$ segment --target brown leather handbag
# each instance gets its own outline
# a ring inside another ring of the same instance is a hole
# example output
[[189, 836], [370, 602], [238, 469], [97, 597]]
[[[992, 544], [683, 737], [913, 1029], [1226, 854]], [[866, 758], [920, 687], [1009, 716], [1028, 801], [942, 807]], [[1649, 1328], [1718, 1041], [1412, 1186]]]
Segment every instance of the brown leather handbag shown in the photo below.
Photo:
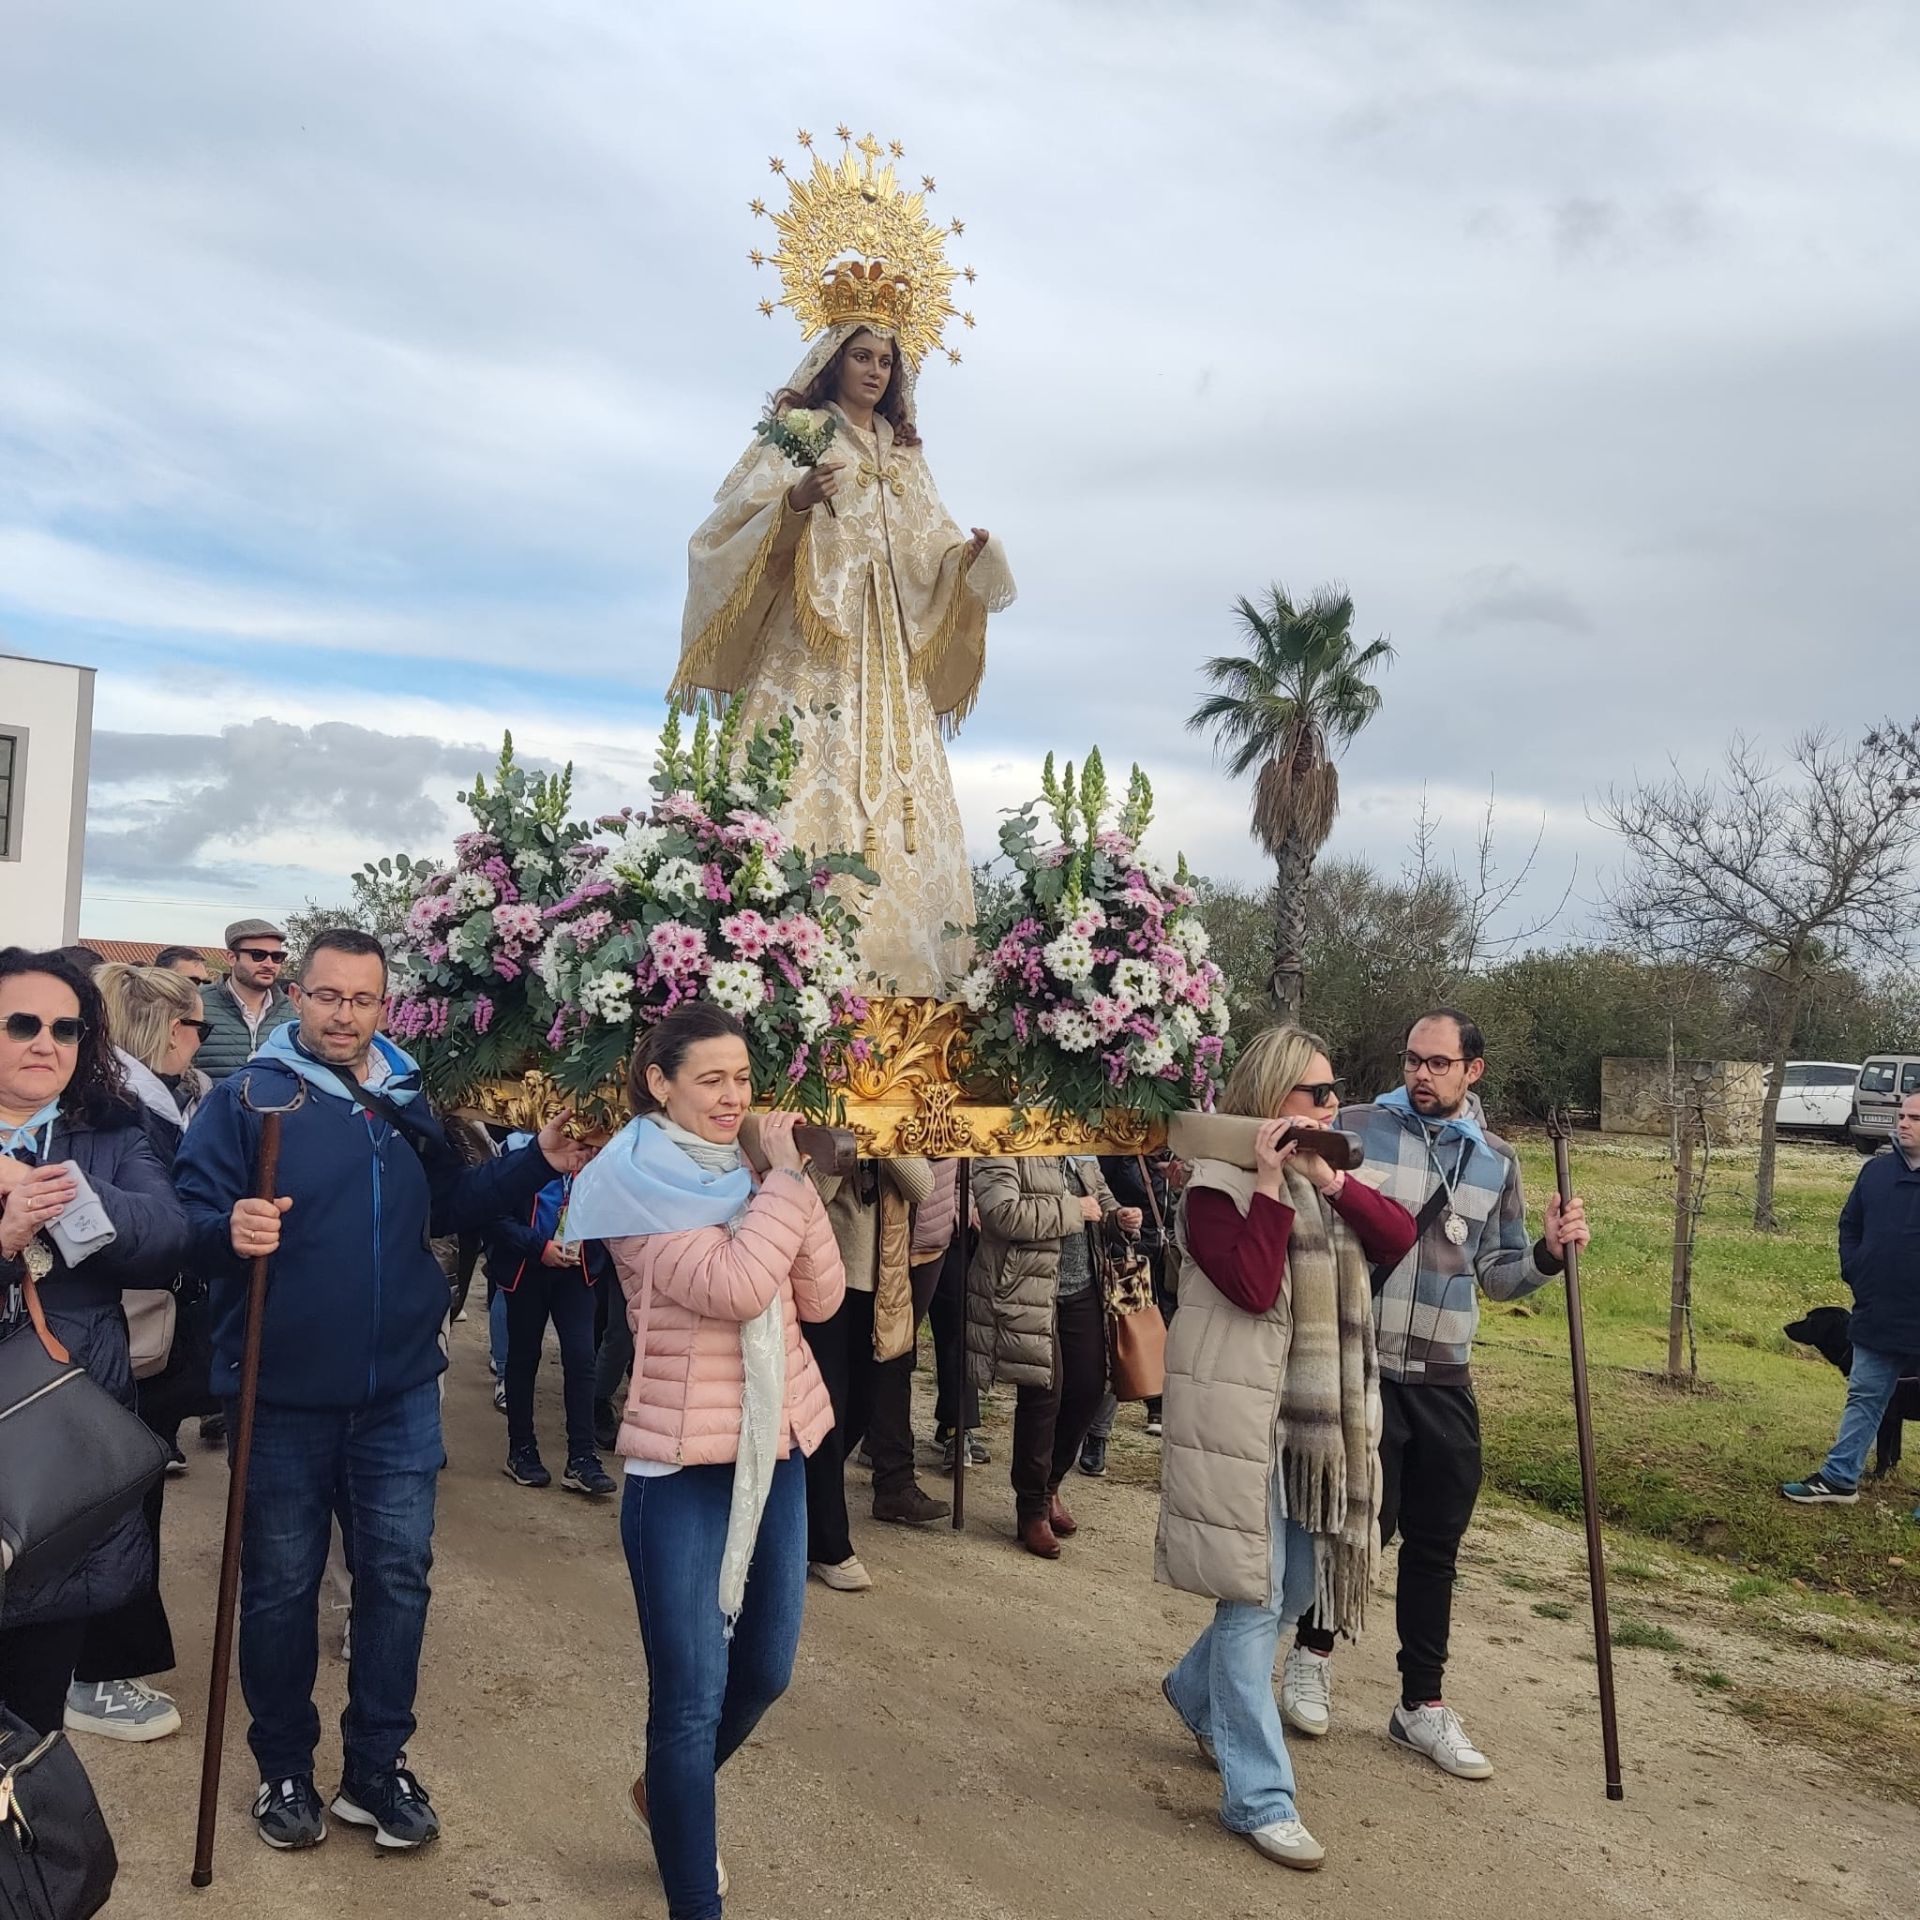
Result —
[[1105, 1258], [1100, 1269], [1108, 1332], [1110, 1385], [1117, 1401], [1139, 1401], [1158, 1398], [1164, 1392], [1165, 1372], [1166, 1326], [1155, 1301], [1150, 1263], [1143, 1254], [1133, 1251], [1117, 1259]]

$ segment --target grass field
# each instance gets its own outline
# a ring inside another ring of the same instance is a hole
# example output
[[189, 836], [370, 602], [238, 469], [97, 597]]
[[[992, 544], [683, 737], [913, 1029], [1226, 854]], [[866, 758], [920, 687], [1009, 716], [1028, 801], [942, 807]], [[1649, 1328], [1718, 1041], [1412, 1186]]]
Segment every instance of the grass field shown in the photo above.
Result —
[[[1674, 1185], [1661, 1144], [1584, 1134], [1573, 1141], [1574, 1184], [1587, 1200], [1596, 1235], [1583, 1275], [1601, 1497], [1610, 1524], [1729, 1563], [1751, 1580], [1784, 1582], [1869, 1600], [1894, 1615], [1920, 1616], [1920, 1435], [1890, 1481], [1865, 1485], [1857, 1507], [1800, 1509], [1782, 1500], [1778, 1486], [1817, 1467], [1831, 1444], [1845, 1385], [1831, 1365], [1787, 1341], [1780, 1328], [1811, 1305], [1849, 1303], [1837, 1266], [1834, 1223], [1860, 1163], [1845, 1149], [1782, 1147], [1777, 1183], [1784, 1232], [1762, 1235], [1751, 1228], [1752, 1149], [1717, 1151], [1696, 1253], [1694, 1292], [1700, 1387], [1680, 1390], [1664, 1381]], [[1477, 1360], [1489, 1481], [1505, 1491], [1576, 1517], [1580, 1509], [1563, 1289], [1555, 1285], [1514, 1306], [1485, 1303]], [[1546, 1140], [1519, 1136], [1531, 1215], [1536, 1222], [1553, 1178]]]

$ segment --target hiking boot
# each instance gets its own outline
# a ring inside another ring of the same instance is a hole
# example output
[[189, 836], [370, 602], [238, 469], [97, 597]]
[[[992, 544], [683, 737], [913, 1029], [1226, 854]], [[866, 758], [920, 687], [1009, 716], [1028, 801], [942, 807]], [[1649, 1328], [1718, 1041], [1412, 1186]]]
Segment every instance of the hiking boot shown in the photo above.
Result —
[[1469, 1741], [1456, 1714], [1442, 1703], [1429, 1702], [1411, 1710], [1403, 1704], [1395, 1708], [1387, 1729], [1390, 1740], [1425, 1756], [1444, 1771], [1464, 1779], [1480, 1780], [1490, 1778], [1494, 1770], [1488, 1758]]
[[346, 1776], [333, 1802], [331, 1812], [350, 1825], [374, 1828], [377, 1848], [408, 1851], [439, 1837], [440, 1824], [430, 1805], [428, 1795], [415, 1776], [402, 1765], [391, 1770], [362, 1779]]
[[[624, 1798], [624, 1805], [630, 1818], [651, 1841], [650, 1811], [647, 1797], [645, 1775], [636, 1778]], [[729, 1891], [729, 1878], [723, 1857], [716, 1853], [717, 1892], [724, 1901]]]
[[950, 1517], [952, 1509], [949, 1503], [927, 1495], [916, 1482], [911, 1482], [896, 1492], [875, 1494], [872, 1509], [873, 1517], [877, 1520], [901, 1525], [922, 1526]]
[[1108, 1441], [1106, 1437], [1089, 1434], [1083, 1442], [1079, 1460], [1079, 1470], [1084, 1476], [1096, 1478], [1103, 1477], [1107, 1474]]
[[594, 1403], [593, 1414], [593, 1426], [596, 1443], [603, 1451], [612, 1452], [616, 1450], [621, 1415], [611, 1400], [601, 1400]]
[[856, 1555], [850, 1555], [839, 1563], [809, 1562], [808, 1572], [832, 1590], [847, 1593], [870, 1591], [874, 1584], [871, 1575]]
[[1823, 1471], [1816, 1471], [1803, 1481], [1787, 1483], [1780, 1488], [1783, 1496], [1790, 1501], [1800, 1504], [1856, 1504], [1858, 1497], [1857, 1488], [1843, 1485], [1828, 1479]]
[[1306, 1736], [1318, 1738], [1329, 1732], [1331, 1717], [1331, 1658], [1296, 1643], [1289, 1651], [1284, 1662], [1281, 1695], [1282, 1716], [1288, 1726]]
[[1316, 1871], [1324, 1864], [1325, 1850], [1298, 1819], [1274, 1823], [1249, 1831], [1243, 1837], [1265, 1857], [1280, 1864], [1303, 1871]]
[[178, 1731], [182, 1723], [179, 1711], [170, 1697], [130, 1678], [94, 1682], [72, 1681], [64, 1712], [65, 1728], [129, 1742], [157, 1741]]
[[542, 1462], [536, 1445], [529, 1444], [511, 1450], [503, 1470], [504, 1474], [520, 1485], [533, 1488], [545, 1488], [551, 1485], [551, 1475]]
[[616, 1492], [616, 1483], [607, 1473], [596, 1455], [586, 1454], [569, 1460], [562, 1477], [561, 1486], [586, 1495], [604, 1497]]
[[259, 1836], [269, 1847], [284, 1851], [314, 1848], [328, 1837], [323, 1807], [309, 1774], [301, 1774], [273, 1782], [262, 1782], [251, 1808]]

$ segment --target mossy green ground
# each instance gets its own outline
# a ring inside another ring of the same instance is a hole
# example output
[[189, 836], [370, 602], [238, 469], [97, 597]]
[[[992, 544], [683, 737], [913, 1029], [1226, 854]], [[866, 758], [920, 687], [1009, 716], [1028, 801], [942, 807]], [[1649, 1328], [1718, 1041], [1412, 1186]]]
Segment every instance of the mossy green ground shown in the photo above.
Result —
[[[1609, 1524], [1707, 1554], [1751, 1573], [1872, 1599], [1895, 1614], [1920, 1615], [1920, 1428], [1911, 1432], [1908, 1458], [1887, 1482], [1865, 1482], [1858, 1506], [1800, 1509], [1781, 1499], [1778, 1486], [1817, 1467], [1830, 1447], [1844, 1396], [1843, 1377], [1825, 1361], [1787, 1340], [1781, 1328], [1812, 1305], [1849, 1303], [1838, 1269], [1834, 1227], [1860, 1162], [1848, 1152], [1812, 1147], [1782, 1148], [1777, 1191], [1783, 1231], [1764, 1235], [1751, 1227], [1753, 1149], [1716, 1149], [1696, 1251], [1694, 1293], [1700, 1386], [1692, 1391], [1665, 1382], [1674, 1185], [1661, 1145], [1584, 1134], [1572, 1142], [1574, 1183], [1587, 1201], [1596, 1236], [1582, 1272], [1601, 1500]], [[1485, 1303], [1476, 1361], [1489, 1481], [1506, 1491], [1577, 1517], [1580, 1498], [1563, 1289], [1553, 1285], [1516, 1307]], [[1553, 1177], [1547, 1141], [1519, 1136], [1530, 1214], [1536, 1225]]]

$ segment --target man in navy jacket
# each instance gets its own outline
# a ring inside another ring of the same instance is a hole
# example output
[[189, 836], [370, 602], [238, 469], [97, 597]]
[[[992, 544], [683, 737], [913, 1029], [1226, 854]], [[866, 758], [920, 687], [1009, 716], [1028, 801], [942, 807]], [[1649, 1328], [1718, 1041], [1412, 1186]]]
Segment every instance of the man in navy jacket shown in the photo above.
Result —
[[1847, 1399], [1834, 1447], [1824, 1465], [1805, 1480], [1783, 1486], [1784, 1497], [1802, 1504], [1853, 1504], [1868, 1449], [1901, 1377], [1920, 1368], [1920, 1092], [1902, 1099], [1891, 1150], [1866, 1162], [1842, 1211], [1838, 1231], [1841, 1272], [1855, 1298], [1850, 1330], [1853, 1349]]
[[[312, 1699], [317, 1662], [317, 1599], [337, 1503], [354, 1578], [354, 1640], [336, 1816], [373, 1829], [382, 1848], [413, 1848], [439, 1833], [427, 1794], [405, 1764], [426, 1615], [437, 1474], [443, 1463], [438, 1386], [448, 1291], [429, 1239], [526, 1207], [544, 1183], [584, 1161], [556, 1119], [521, 1151], [463, 1169], [427, 1106], [414, 1061], [376, 1031], [386, 998], [386, 958], [374, 936], [342, 928], [315, 937], [293, 988], [299, 1024], [275, 1030], [252, 1061], [205, 1098], [179, 1150], [175, 1180], [193, 1232], [190, 1264], [211, 1281], [215, 1394], [237, 1396], [248, 1263], [271, 1255], [242, 1557], [240, 1673], [262, 1783], [253, 1810], [262, 1839], [280, 1850], [318, 1845], [327, 1827], [312, 1775], [320, 1725]], [[284, 1107], [304, 1088], [305, 1102], [285, 1118], [276, 1200], [252, 1198], [261, 1120], [249, 1107]]]

